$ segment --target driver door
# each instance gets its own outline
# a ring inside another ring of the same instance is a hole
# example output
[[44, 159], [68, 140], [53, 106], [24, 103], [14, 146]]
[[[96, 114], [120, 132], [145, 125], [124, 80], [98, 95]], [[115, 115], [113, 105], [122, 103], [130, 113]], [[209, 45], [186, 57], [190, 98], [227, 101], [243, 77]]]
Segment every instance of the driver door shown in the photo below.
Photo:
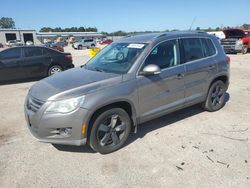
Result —
[[151, 64], [155, 64], [159, 66], [161, 70], [161, 73], [157, 75], [151, 75], [147, 76], [139, 75], [137, 77], [137, 82], [139, 101], [140, 118], [140, 122], [144, 122], [162, 115], [168, 112], [175, 110], [184, 106], [184, 92], [185, 94], [184, 76], [185, 72], [184, 65], [180, 64], [180, 58], [178, 42], [177, 40], [172, 40], [163, 42], [154, 48], [153, 49], [146, 59], [140, 71], [142, 71], [145, 66]]

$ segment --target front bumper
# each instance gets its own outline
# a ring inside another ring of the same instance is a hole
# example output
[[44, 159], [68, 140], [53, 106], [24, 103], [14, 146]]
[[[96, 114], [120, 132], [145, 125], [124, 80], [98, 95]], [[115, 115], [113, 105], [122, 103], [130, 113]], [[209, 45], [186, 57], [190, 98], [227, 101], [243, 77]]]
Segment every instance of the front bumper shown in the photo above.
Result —
[[242, 50], [242, 46], [232, 45], [223, 45], [223, 46], [225, 53], [240, 53]]
[[[39, 141], [56, 144], [69, 145], [75, 145], [79, 146], [81, 145], [85, 145], [87, 141], [87, 127], [85, 127], [85, 134], [82, 133], [82, 126], [87, 123], [87, 119], [89, 115], [89, 111], [83, 108], [79, 108], [71, 113], [63, 114], [56, 113], [52, 114], [48, 114], [44, 113], [45, 110], [51, 102], [45, 102], [40, 108], [40, 109], [35, 112], [27, 107], [27, 99], [26, 99], [24, 107], [25, 118], [29, 129], [33, 136], [37, 138]], [[67, 135], [60, 134], [59, 130], [65, 128], [71, 128], [71, 134]]]

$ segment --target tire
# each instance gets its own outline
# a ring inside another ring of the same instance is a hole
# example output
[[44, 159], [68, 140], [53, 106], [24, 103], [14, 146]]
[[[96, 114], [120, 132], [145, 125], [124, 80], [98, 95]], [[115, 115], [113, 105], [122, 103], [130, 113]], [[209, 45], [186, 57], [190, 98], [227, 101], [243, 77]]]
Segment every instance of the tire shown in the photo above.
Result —
[[224, 83], [220, 80], [213, 82], [209, 89], [206, 100], [202, 105], [202, 107], [206, 110], [210, 112], [214, 112], [219, 110], [224, 107], [225, 103], [226, 103], [225, 101], [226, 87]]
[[91, 47], [95, 47], [95, 44], [91, 44]]
[[126, 111], [120, 108], [112, 108], [110, 109], [105, 111], [99, 114], [98, 116], [95, 120], [92, 127], [90, 134], [89, 140], [90, 140], [89, 144], [92, 149], [102, 154], [107, 154], [115, 151], [119, 149], [123, 146], [127, 139], [129, 135], [131, 128], [131, 120], [129, 116]]
[[59, 65], [54, 65], [50, 67], [48, 71], [47, 75], [50, 76], [63, 71], [63, 68]]
[[80, 50], [82, 50], [83, 46], [82, 48], [82, 45], [79, 45], [77, 49]]
[[242, 54], [247, 54], [248, 50], [248, 46], [247, 45], [243, 45], [242, 50]]

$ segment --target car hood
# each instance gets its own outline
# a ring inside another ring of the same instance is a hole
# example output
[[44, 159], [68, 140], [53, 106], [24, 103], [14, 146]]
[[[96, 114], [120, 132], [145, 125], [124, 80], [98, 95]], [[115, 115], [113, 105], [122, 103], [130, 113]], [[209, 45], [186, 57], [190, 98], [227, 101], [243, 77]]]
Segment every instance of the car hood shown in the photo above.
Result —
[[34, 84], [30, 90], [30, 95], [37, 99], [42, 101], [51, 100], [60, 100], [83, 95], [119, 83], [122, 81], [122, 75], [111, 73], [93, 71], [78, 67], [61, 73], [59, 73], [44, 79]]

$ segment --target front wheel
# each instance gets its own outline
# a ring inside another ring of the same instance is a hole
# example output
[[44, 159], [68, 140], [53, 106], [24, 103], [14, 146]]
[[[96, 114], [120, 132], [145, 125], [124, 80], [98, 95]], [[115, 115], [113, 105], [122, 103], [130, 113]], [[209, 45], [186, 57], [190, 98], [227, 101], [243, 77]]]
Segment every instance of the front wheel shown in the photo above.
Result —
[[96, 119], [93, 124], [90, 135], [90, 145], [92, 149], [100, 153], [105, 154], [113, 152], [119, 149], [123, 146], [127, 139], [129, 135], [131, 128], [131, 120], [129, 116], [126, 111], [120, 108], [113, 108], [108, 110], [101, 113]]
[[207, 96], [206, 100], [202, 105], [205, 110], [212, 112], [216, 111], [220, 109], [225, 105], [225, 101], [226, 87], [224, 83], [220, 80], [217, 80], [219, 81], [215, 81], [210, 87]]
[[245, 44], [242, 48], [242, 54], [247, 54], [248, 50], [248, 46], [246, 45]]

